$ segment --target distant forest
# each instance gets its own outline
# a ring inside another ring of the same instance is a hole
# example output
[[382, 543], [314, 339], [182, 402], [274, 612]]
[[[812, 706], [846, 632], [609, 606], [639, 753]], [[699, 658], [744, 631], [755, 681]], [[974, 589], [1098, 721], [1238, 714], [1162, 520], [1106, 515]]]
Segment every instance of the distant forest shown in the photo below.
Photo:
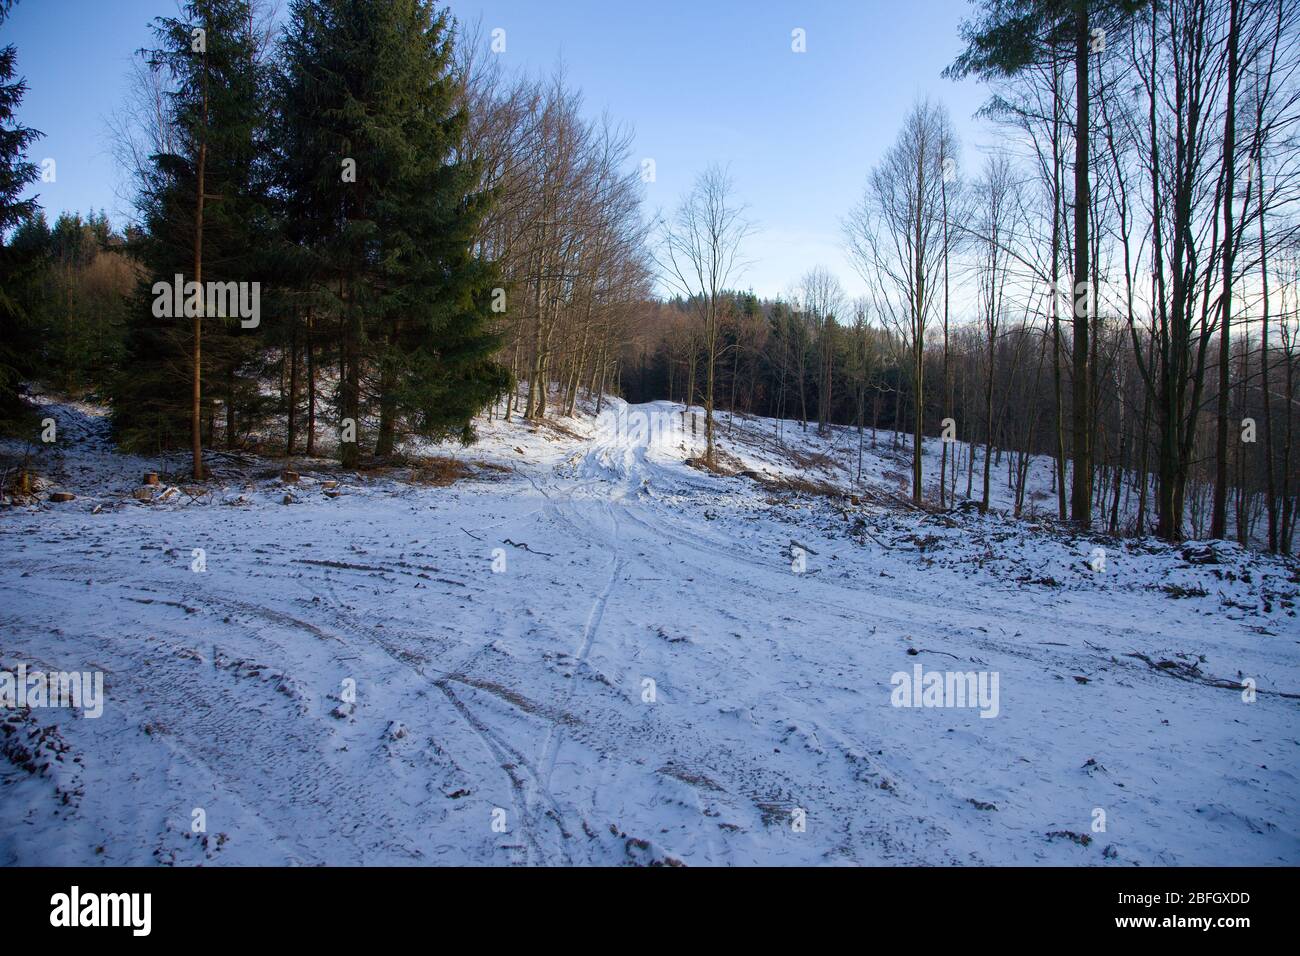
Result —
[[[13, 45], [0, 52], [0, 411], [10, 432], [31, 428], [22, 395], [36, 385], [106, 401], [120, 446], [145, 453], [187, 449], [202, 480], [205, 448], [246, 448], [281, 455], [335, 455], [348, 468], [394, 457], [408, 436], [472, 441], [475, 416], [561, 417], [616, 393], [634, 402], [667, 399], [702, 406], [712, 465], [716, 409], [774, 417], [798, 428], [852, 427], [912, 451], [911, 495], [919, 505], [951, 507], [1001, 468], [1021, 510], [1030, 455], [1053, 460], [1056, 517], [1119, 534], [1228, 537], [1291, 553], [1300, 483], [1296, 381], [1300, 324], [1300, 6], [1295, 0], [984, 0], [955, 30], [966, 48], [947, 73], [981, 78], [990, 92], [982, 117], [999, 131], [1000, 151], [969, 162], [938, 99], [917, 102], [857, 196], [844, 196], [843, 241], [868, 293], [851, 297], [828, 268], [810, 269], [777, 298], [745, 291], [745, 248], [756, 227], [725, 166], [708, 166], [674, 210], [654, 218], [642, 206], [646, 170], [629, 127], [591, 116], [561, 71], [542, 78], [505, 72], [491, 35], [463, 25], [427, 0], [294, 0], [278, 21], [256, 0], [188, 0], [180, 16], [153, 22], [154, 43], [135, 58], [130, 98], [113, 120], [114, 154], [131, 176], [134, 217], [120, 230], [102, 213], [47, 218], [38, 205], [40, 170], [27, 155], [41, 134], [16, 120], [25, 87]], [[921, 437], [949, 436], [937, 474], [922, 474]]]

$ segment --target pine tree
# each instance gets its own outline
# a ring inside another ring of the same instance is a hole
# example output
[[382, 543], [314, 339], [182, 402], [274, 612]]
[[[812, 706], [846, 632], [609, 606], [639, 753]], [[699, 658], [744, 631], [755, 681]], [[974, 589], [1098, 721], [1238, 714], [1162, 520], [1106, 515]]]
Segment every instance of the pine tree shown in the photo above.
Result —
[[1035, 64], [1063, 58], [1073, 60], [1075, 79], [1074, 249], [1073, 330], [1072, 430], [1074, 467], [1070, 518], [1084, 529], [1091, 525], [1092, 510], [1092, 373], [1089, 342], [1093, 303], [1090, 275], [1090, 203], [1089, 145], [1090, 63], [1109, 30], [1113, 33], [1147, 4], [1148, 0], [980, 0], [981, 18], [962, 26], [968, 47], [945, 73], [959, 78], [973, 73], [984, 77], [1013, 76]]
[[279, 127], [283, 135], [281, 180], [289, 191], [290, 219], [301, 215], [312, 273], [338, 319], [342, 372], [338, 403], [340, 419], [353, 425], [356, 440], [340, 442], [340, 458], [347, 467], [359, 464], [364, 424], [373, 423], [377, 455], [390, 456], [399, 437], [409, 430], [432, 438], [472, 439], [471, 417], [508, 386], [508, 373], [491, 359], [501, 341], [492, 326], [492, 291], [499, 280], [495, 266], [477, 255], [473, 239], [493, 197], [476, 189], [480, 174], [475, 162], [458, 154], [467, 118], [458, 102], [449, 14], [422, 0], [295, 0], [285, 38]]
[[128, 366], [115, 386], [113, 422], [118, 439], [125, 447], [157, 449], [179, 446], [188, 435], [195, 477], [202, 478], [203, 395], [219, 394], [226, 407], [226, 441], [234, 441], [237, 411], [248, 408], [256, 383], [240, 378], [257, 331], [244, 332], [235, 318], [155, 315], [153, 285], [180, 277], [193, 282], [262, 282], [267, 241], [266, 170], [262, 157], [267, 126], [267, 86], [258, 58], [249, 0], [188, 0], [182, 18], [158, 18], [153, 28], [160, 46], [143, 52], [152, 68], [166, 72], [171, 81], [168, 117], [176, 132], [177, 151], [155, 156], [149, 182], [139, 200], [146, 233], [134, 247], [146, 270], [134, 304], [127, 342]]
[[[32, 216], [36, 208], [36, 198], [19, 199], [27, 186], [38, 177], [37, 167], [26, 158], [26, 149], [43, 134], [19, 124], [15, 115], [27, 88], [23, 79], [15, 79], [17, 52], [13, 44], [0, 49], [0, 419], [10, 420], [20, 416], [23, 408], [19, 392], [21, 380], [31, 374], [29, 359], [32, 334], [25, 313], [12, 294], [17, 285], [23, 282], [38, 263], [26, 246], [15, 247], [6, 240], [17, 225]], [[0, 22], [4, 21], [12, 4], [6, 0], [0, 3]]]

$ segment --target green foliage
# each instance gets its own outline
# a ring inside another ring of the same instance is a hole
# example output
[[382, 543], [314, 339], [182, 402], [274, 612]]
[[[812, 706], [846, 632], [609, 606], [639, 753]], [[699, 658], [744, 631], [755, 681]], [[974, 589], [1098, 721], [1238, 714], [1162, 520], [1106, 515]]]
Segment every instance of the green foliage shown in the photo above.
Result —
[[24, 375], [66, 392], [81, 392], [103, 388], [121, 361], [126, 299], [134, 280], [134, 268], [122, 250], [123, 240], [113, 232], [103, 212], [83, 220], [79, 214], [61, 214], [52, 229], [47, 229], [43, 215], [27, 220], [15, 233], [14, 245], [30, 250], [34, 265], [16, 293], [28, 318], [29, 336], [23, 350], [29, 364]]
[[[507, 372], [491, 360], [500, 342], [492, 327], [491, 290], [499, 281], [496, 268], [473, 253], [474, 237], [493, 197], [475, 190], [480, 173], [475, 163], [457, 154], [468, 118], [458, 103], [456, 78], [452, 75], [449, 15], [420, 0], [379, 0], [363, 4], [339, 0], [296, 0], [283, 41], [283, 71], [279, 87], [279, 177], [299, 254], [295, 260], [317, 294], [312, 299], [337, 320], [345, 368], [338, 404], [340, 415], [361, 422], [378, 414], [377, 454], [389, 454], [402, 431], [470, 440], [470, 418], [508, 385]], [[360, 387], [366, 376], [377, 380], [369, 390]]]
[[960, 33], [967, 47], [944, 72], [945, 77], [960, 78], [973, 75], [987, 79], [1013, 76], [1031, 66], [1049, 63], [1053, 60], [1073, 60], [1076, 16], [1080, 3], [1087, 3], [1090, 27], [1098, 31], [1112, 30], [1149, 4], [1150, 0], [980, 0], [977, 16], [962, 23]]
[[[154, 155], [151, 175], [139, 202], [145, 229], [133, 249], [144, 269], [132, 301], [126, 345], [127, 360], [113, 387], [112, 419], [116, 437], [123, 446], [143, 450], [185, 445], [190, 430], [192, 319], [155, 315], [154, 283], [194, 280], [200, 157], [203, 167], [202, 282], [262, 282], [269, 280], [266, 258], [271, 228], [266, 196], [269, 170], [265, 158], [265, 137], [270, 125], [266, 71], [259, 63], [248, 0], [189, 0], [183, 18], [158, 18], [153, 26], [159, 47], [143, 52], [149, 64], [169, 78], [168, 119], [176, 134], [174, 152]], [[261, 343], [255, 330], [246, 330], [234, 319], [203, 318], [203, 390], [206, 405], [220, 399], [229, 421], [248, 429], [258, 420], [258, 403], [247, 399], [257, 391], [249, 381]]]
[[[22, 413], [19, 384], [31, 369], [26, 349], [33, 337], [29, 319], [14, 295], [14, 289], [29, 282], [31, 272], [39, 266], [36, 249], [28, 244], [15, 246], [6, 239], [18, 224], [31, 217], [37, 208], [35, 197], [20, 199], [27, 186], [37, 178], [37, 167], [26, 158], [27, 147], [43, 134], [17, 123], [16, 113], [26, 90], [25, 81], [15, 78], [17, 55], [16, 48], [10, 45], [0, 49], [0, 421], [12, 421]], [[7, 15], [10, 4], [5, 2], [0, 8], [0, 22]]]
[[[107, 381], [115, 437], [124, 448], [152, 452], [184, 446], [191, 438], [194, 318], [159, 314], [157, 284], [193, 280], [200, 261], [202, 283], [260, 283], [262, 323], [241, 329], [238, 319], [201, 318], [202, 439], [211, 444], [217, 431], [235, 445], [287, 404], [267, 394], [266, 383], [298, 355], [310, 317], [312, 354], [341, 416], [354, 417], [364, 446], [386, 456], [407, 433], [472, 440], [471, 419], [510, 384], [507, 371], [493, 360], [501, 342], [492, 307], [493, 290], [504, 283], [495, 264], [478, 255], [476, 240], [494, 197], [478, 188], [480, 168], [461, 152], [468, 121], [453, 68], [451, 16], [425, 0], [295, 0], [273, 64], [264, 60], [248, 0], [188, 0], [179, 16], [154, 20], [155, 48], [140, 52], [163, 80], [169, 149], [153, 156], [137, 202], [141, 229], [123, 241], [101, 216], [61, 216], [51, 229], [16, 197], [36, 171], [20, 159], [32, 131], [0, 129], [7, 165], [0, 168], [0, 225], [22, 223], [5, 262], [27, 261], [26, 271], [9, 270], [6, 285], [26, 306], [21, 326], [7, 319], [0, 382], [42, 379], [64, 389], [94, 389]], [[22, 87], [20, 83], [0, 87], [0, 121], [10, 120]], [[344, 459], [355, 464], [362, 445], [343, 448]], [[0, 63], [12, 75], [12, 51]], [[345, 159], [357, 175], [343, 176]]]

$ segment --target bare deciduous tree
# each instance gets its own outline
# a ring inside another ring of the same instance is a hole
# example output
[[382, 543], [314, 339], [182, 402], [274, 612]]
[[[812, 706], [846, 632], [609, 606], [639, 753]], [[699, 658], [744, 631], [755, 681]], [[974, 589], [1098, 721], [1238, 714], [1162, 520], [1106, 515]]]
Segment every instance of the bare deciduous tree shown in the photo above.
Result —
[[911, 110], [896, 141], [870, 175], [865, 195], [845, 221], [850, 251], [858, 270], [873, 291], [877, 312], [892, 326], [911, 355], [909, 372], [914, 406], [912, 464], [912, 499], [918, 505], [922, 499], [922, 464], [925, 400], [925, 332], [936, 307], [935, 287], [944, 261], [944, 175], [952, 176], [946, 160], [955, 155], [955, 137], [945, 108], [923, 101]]
[[714, 387], [723, 294], [746, 265], [740, 257], [741, 247], [754, 227], [745, 214], [745, 207], [736, 200], [733, 180], [726, 169], [713, 165], [700, 175], [671, 218], [661, 222], [657, 257], [664, 282], [694, 303], [702, 323], [706, 370], [705, 409], [706, 464], [711, 468], [715, 466], [714, 427]]

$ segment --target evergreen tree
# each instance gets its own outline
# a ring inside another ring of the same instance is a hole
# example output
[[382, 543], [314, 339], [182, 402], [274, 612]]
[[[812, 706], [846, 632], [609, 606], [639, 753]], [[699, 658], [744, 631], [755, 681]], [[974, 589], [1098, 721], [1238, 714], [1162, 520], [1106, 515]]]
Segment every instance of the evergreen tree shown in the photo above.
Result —
[[133, 285], [133, 267], [120, 250], [122, 239], [113, 233], [106, 216], [101, 213], [84, 220], [78, 213], [62, 213], [50, 228], [39, 209], [15, 228], [8, 248], [28, 265], [10, 284], [8, 294], [22, 317], [20, 342], [14, 343], [22, 360], [22, 379], [35, 379], [69, 393], [102, 386], [119, 364], [125, 295]]
[[472, 439], [471, 418], [508, 385], [508, 373], [491, 359], [501, 341], [492, 326], [492, 291], [499, 281], [495, 266], [475, 253], [474, 237], [493, 197], [477, 190], [479, 166], [458, 152], [468, 118], [458, 101], [449, 14], [422, 0], [294, 0], [284, 40], [284, 73], [280, 95], [281, 171], [291, 218], [301, 217], [310, 272], [339, 322], [341, 357], [339, 418], [354, 425], [356, 441], [342, 441], [339, 454], [345, 466], [356, 466], [365, 434], [373, 428], [378, 456], [391, 454], [400, 435], [408, 430], [434, 438]]
[[247, 365], [258, 331], [241, 329], [237, 316], [156, 315], [154, 283], [172, 283], [177, 274], [192, 282], [263, 282], [267, 237], [265, 142], [267, 119], [265, 71], [259, 64], [249, 0], [188, 0], [182, 18], [158, 18], [153, 28], [160, 46], [144, 53], [151, 67], [166, 72], [171, 82], [168, 119], [175, 131], [176, 151], [153, 157], [153, 170], [139, 202], [146, 231], [134, 248], [146, 269], [135, 299], [127, 341], [128, 365], [115, 385], [113, 420], [118, 440], [126, 447], [156, 449], [179, 446], [188, 435], [195, 477], [203, 477], [201, 448], [205, 434], [211, 441], [211, 405], [202, 400], [218, 395], [225, 406], [227, 442], [234, 442], [238, 412], [255, 407], [256, 384]]
[[[15, 115], [27, 88], [23, 79], [15, 79], [17, 52], [13, 44], [0, 49], [0, 420], [12, 420], [22, 414], [19, 384], [34, 371], [30, 366], [32, 330], [23, 310], [13, 296], [14, 287], [26, 280], [38, 263], [30, 245], [15, 246], [6, 241], [17, 225], [31, 216], [36, 208], [36, 198], [19, 199], [27, 186], [38, 177], [38, 169], [26, 156], [27, 147], [43, 134], [19, 124]], [[12, 4], [6, 0], [0, 4], [0, 24], [4, 21]]]
[[1090, 126], [1090, 63], [1107, 34], [1132, 18], [1150, 0], [980, 0], [981, 15], [976, 21], [963, 24], [962, 33], [969, 46], [945, 73], [958, 77], [974, 74], [985, 77], [1014, 76], [1031, 66], [1064, 57], [1073, 61], [1076, 105], [1075, 114], [1074, 222], [1073, 359], [1072, 426], [1074, 467], [1070, 518], [1085, 529], [1092, 521], [1092, 374], [1089, 345], [1092, 304], [1090, 262], [1091, 181], [1089, 172]]

